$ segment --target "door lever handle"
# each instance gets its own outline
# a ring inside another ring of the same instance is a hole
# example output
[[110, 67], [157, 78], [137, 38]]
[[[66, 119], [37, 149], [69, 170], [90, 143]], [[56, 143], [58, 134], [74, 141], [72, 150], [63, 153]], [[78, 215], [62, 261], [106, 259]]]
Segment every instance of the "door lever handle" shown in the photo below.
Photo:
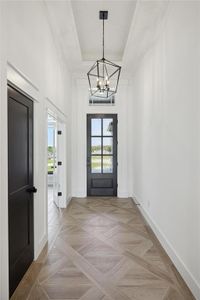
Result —
[[25, 190], [29, 193], [36, 193], [37, 191], [37, 190], [34, 186], [32, 187], [31, 187]]

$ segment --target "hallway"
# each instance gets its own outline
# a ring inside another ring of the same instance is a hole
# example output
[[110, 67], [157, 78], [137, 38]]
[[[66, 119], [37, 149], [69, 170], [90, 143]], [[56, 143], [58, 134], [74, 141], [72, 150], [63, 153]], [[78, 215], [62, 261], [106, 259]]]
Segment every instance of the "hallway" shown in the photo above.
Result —
[[124, 199], [114, 198], [74, 198], [67, 209], [64, 209], [53, 219], [57, 229], [54, 233], [54, 240], [49, 246], [49, 253], [46, 248], [36, 262], [34, 262], [17, 289], [11, 299], [30, 300], [60, 299], [103, 300], [145, 300], [190, 300], [194, 299], [187, 287], [150, 229], [145, 223], [136, 205], [128, 198]]
[[200, 299], [200, 93], [200, 0], [40, 0], [36, 1], [16, 0], [0, 0], [0, 7], [0, 235], [0, 300], [71, 300], [75, 299], [88, 300], [181, 300]]

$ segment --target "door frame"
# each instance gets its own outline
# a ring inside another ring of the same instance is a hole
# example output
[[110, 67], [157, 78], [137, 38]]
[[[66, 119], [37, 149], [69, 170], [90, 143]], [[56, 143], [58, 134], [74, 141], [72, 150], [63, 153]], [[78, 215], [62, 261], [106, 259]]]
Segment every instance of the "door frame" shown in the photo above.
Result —
[[65, 208], [67, 205], [69, 200], [68, 197], [68, 191], [66, 187], [67, 183], [67, 158], [66, 160], [67, 154], [66, 136], [67, 134], [67, 116], [60, 110], [59, 110], [49, 98], [45, 98], [45, 131], [46, 135], [45, 142], [45, 153], [44, 157], [46, 166], [45, 167], [45, 182], [46, 204], [45, 206], [46, 210], [46, 229], [47, 241], [48, 239], [48, 169], [47, 165], [48, 159], [48, 137], [47, 132], [48, 134], [48, 115], [49, 113], [57, 120], [58, 124], [58, 130], [62, 130], [63, 132], [64, 147], [62, 147], [66, 149], [62, 152], [63, 156], [62, 158], [63, 164], [62, 168], [63, 168], [64, 173], [62, 177], [62, 185], [66, 188], [64, 189], [63, 190], [63, 195], [61, 199], [59, 201], [59, 208]]
[[[10, 126], [9, 119], [10, 121], [9, 115], [10, 111], [9, 109], [10, 99], [12, 99], [12, 103], [16, 102], [17, 103], [28, 108], [28, 126], [27, 124], [28, 132], [28, 142], [27, 140], [28, 148], [28, 152], [29, 162], [27, 171], [28, 183], [26, 186], [22, 186], [26, 196], [29, 203], [28, 227], [29, 243], [28, 247], [26, 249], [26, 266], [25, 268], [24, 258], [18, 269], [19, 273], [23, 266], [23, 273], [25, 269], [25, 274], [30, 266], [34, 259], [34, 198], [35, 194], [33, 192], [29, 197], [25, 189], [25, 188], [34, 186], [34, 102], [32, 97], [26, 95], [14, 87], [8, 82], [7, 86], [8, 96], [7, 100], [8, 102], [8, 133], [9, 131], [9, 124]], [[8, 135], [8, 166], [9, 164], [9, 150], [10, 146], [9, 144], [10, 138]], [[9, 287], [9, 293], [11, 297], [14, 292], [15, 288], [13, 285], [12, 291]], [[13, 268], [13, 264], [10, 263], [10, 254], [9, 256], [9, 272], [11, 272], [11, 265]], [[12, 222], [9, 216], [10, 212], [8, 205], [8, 210], [9, 226], [11, 221]], [[8, 203], [13, 202], [10, 199], [10, 193], [8, 196]], [[9, 281], [14, 282], [10, 279], [10, 275], [12, 274], [12, 277], [14, 277], [13, 273], [11, 273], [9, 273]], [[9, 252], [11, 252], [10, 243], [9, 241]], [[20, 282], [24, 275], [22, 276], [18, 276], [18, 278], [21, 277]], [[8, 182], [10, 177], [8, 176]], [[19, 189], [16, 190], [19, 192]], [[12, 142], [12, 137], [11, 140]], [[13, 235], [13, 230], [12, 233]], [[9, 175], [9, 171], [8, 174]]]
[[[54, 122], [52, 120], [52, 124], [55, 122], [55, 125], [51, 127], [54, 129], [53, 144], [56, 148], [56, 152], [54, 150], [53, 154], [54, 158], [53, 162], [54, 164], [53, 181], [53, 201], [59, 208], [59, 199], [57, 194], [55, 197], [55, 178], [58, 179], [58, 169], [56, 170], [57, 166], [55, 166], [56, 161], [55, 156], [55, 154], [57, 154], [57, 161], [58, 159], [58, 139], [57, 135], [58, 127], [58, 120], [54, 114], [49, 110], [48, 109], [47, 122], [47, 150], [48, 148], [48, 137], [49, 133], [48, 131], [50, 126], [48, 125], [51, 123], [49, 120], [49, 116], [51, 116], [54, 120]], [[47, 170], [47, 198], [48, 200], [49, 178], [49, 170]], [[49, 157], [47, 155], [47, 168], [48, 166], [48, 161]], [[55, 174], [56, 171], [56, 175]]]
[[[118, 114], [116, 113], [97, 113], [93, 112], [95, 113], [87, 113], [86, 118], [86, 156], [87, 154], [86, 161], [86, 184], [87, 190], [86, 188], [87, 194], [87, 196], [90, 196], [88, 190], [89, 192], [88, 177], [88, 150], [90, 146], [89, 143], [88, 132], [89, 124], [89, 120], [91, 120], [91, 117], [94, 116], [98, 118], [114, 117], [116, 122], [116, 146], [117, 147], [113, 146], [113, 150], [115, 147], [115, 153], [116, 161], [115, 172], [113, 172], [113, 176], [116, 183], [116, 188], [115, 188], [113, 197], [118, 197]], [[113, 136], [114, 138], [114, 135]], [[105, 196], [106, 198], [106, 195]]]
[[[34, 111], [33, 119], [38, 113], [36, 108], [40, 98], [39, 95], [39, 90], [26, 75], [9, 62], [4, 62], [0, 61], [2, 77], [3, 78], [2, 85], [0, 91], [0, 110], [2, 125], [0, 129], [0, 137], [2, 144], [0, 151], [1, 159], [1, 165], [0, 176], [1, 180], [0, 185], [0, 195], [1, 201], [0, 208], [0, 232], [2, 244], [0, 251], [0, 285], [1, 295], [2, 299], [9, 299], [9, 261], [8, 242], [9, 238], [8, 229], [8, 121], [8, 116], [7, 118], [8, 110], [8, 98], [7, 96], [8, 84], [29, 98], [33, 101]], [[37, 225], [35, 221], [38, 212], [34, 204], [34, 241], [35, 241], [36, 232], [35, 227]], [[39, 251], [41, 250], [36, 249], [36, 244], [34, 243], [34, 257], [37, 257]], [[34, 145], [36, 131], [35, 130], [35, 123], [34, 121], [33, 132], [34, 132], [33, 141]], [[34, 150], [34, 162], [33, 166], [34, 170], [36, 165], [35, 154]], [[36, 178], [34, 174], [34, 183]]]

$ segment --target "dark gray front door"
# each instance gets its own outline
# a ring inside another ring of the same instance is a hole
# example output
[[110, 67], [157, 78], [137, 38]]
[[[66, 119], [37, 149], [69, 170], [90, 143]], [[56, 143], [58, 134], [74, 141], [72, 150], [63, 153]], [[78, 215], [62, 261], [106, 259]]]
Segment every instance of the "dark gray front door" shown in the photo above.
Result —
[[117, 196], [117, 114], [88, 114], [87, 117], [87, 196]]
[[8, 87], [8, 179], [8, 192], [9, 196], [8, 200], [9, 216], [9, 277], [10, 297], [33, 260], [33, 195], [36, 190], [33, 186], [33, 102], [25, 96], [11, 87]]

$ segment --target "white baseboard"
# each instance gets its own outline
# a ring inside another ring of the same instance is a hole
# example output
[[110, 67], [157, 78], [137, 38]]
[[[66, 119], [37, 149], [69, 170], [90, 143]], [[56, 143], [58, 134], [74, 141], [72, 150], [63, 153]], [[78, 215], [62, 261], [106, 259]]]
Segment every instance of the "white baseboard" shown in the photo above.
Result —
[[[156, 236], [164, 249], [170, 258], [181, 275], [187, 284], [193, 294], [197, 300], [200, 300], [200, 286], [196, 279], [194, 277], [185, 264], [176, 252], [175, 250], [167, 238], [164, 234], [160, 229], [158, 225], [154, 222], [149, 214], [143, 206], [144, 205], [140, 204], [138, 207], [141, 213], [147, 222], [150, 226]], [[137, 203], [142, 203], [138, 201], [136, 197], [133, 197], [133, 201]]]
[[68, 195], [67, 202], [67, 207], [69, 205], [72, 199], [72, 196], [70, 195]]
[[128, 198], [129, 197], [129, 193], [127, 191], [119, 190], [118, 191], [118, 197], [121, 198]]
[[81, 191], [76, 191], [72, 192], [72, 196], [70, 197], [79, 198], [83, 198], [87, 197], [87, 195], [86, 191], [83, 191], [79, 190]]
[[45, 234], [41, 240], [40, 241], [36, 249], [35, 248], [34, 260], [36, 260], [40, 254], [46, 244], [48, 240], [48, 238], [46, 234]]

